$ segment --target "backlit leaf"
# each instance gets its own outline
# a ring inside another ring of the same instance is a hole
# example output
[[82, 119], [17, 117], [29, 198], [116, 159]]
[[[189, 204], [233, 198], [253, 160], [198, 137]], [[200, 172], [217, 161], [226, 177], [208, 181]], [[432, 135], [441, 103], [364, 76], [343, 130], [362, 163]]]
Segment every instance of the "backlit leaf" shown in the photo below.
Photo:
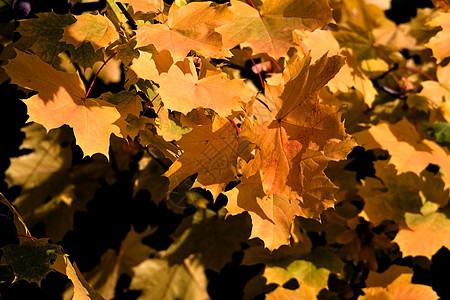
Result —
[[79, 76], [75, 74], [69, 74], [56, 70], [36, 56], [17, 51], [17, 56], [3, 67], [14, 83], [18, 84], [28, 89], [37, 90], [38, 94], [26, 100], [30, 120], [41, 124], [48, 129], [56, 128], [66, 124], [72, 127], [78, 143], [86, 155], [91, 155], [98, 152], [108, 155], [109, 137], [111, 133], [120, 135], [119, 128], [113, 124], [121, 116], [115, 106], [102, 100], [89, 98], [85, 100], [85, 89]]
[[231, 3], [231, 9], [234, 14], [234, 23], [222, 26], [217, 31], [222, 35], [224, 46], [230, 48], [240, 44], [242, 47], [249, 46], [257, 53], [267, 53], [272, 56], [277, 57], [284, 56], [289, 48], [294, 45], [293, 40], [292, 31], [295, 29], [303, 30], [307, 29], [312, 30], [323, 27], [331, 21], [331, 9], [328, 5], [327, 1], [314, 1], [310, 0], [301, 2], [292, 0], [279, 1], [271, 0], [264, 1], [260, 11], [243, 2], [233, 0]]
[[83, 14], [76, 17], [76, 22], [64, 28], [64, 33], [61, 41], [74, 45], [76, 49], [81, 46], [83, 42], [87, 42], [91, 43], [95, 51], [105, 47], [117, 40], [119, 36], [112, 22], [107, 18], [99, 14], [95, 15], [89, 14]]
[[136, 32], [137, 48], [153, 44], [159, 52], [164, 49], [169, 50], [174, 60], [177, 61], [183, 60], [190, 50], [198, 51], [206, 56], [219, 57], [229, 54], [222, 46], [222, 39], [219, 33], [215, 32], [215, 28], [232, 21], [232, 15], [226, 5], [213, 5], [212, 2], [192, 2], [187, 5], [182, 7], [175, 5], [171, 6], [166, 24], [148, 24], [140, 27]]

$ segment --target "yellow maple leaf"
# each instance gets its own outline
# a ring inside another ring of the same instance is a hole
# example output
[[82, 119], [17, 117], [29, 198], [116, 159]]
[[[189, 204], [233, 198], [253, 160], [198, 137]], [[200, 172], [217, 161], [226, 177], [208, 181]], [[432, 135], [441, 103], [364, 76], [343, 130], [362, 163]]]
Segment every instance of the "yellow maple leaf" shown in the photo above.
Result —
[[229, 215], [234, 215], [242, 213], [246, 211], [250, 214], [252, 221], [252, 230], [250, 238], [260, 238], [263, 240], [265, 247], [272, 251], [283, 245], [289, 244], [289, 240], [291, 236], [290, 232], [295, 216], [301, 213], [301, 210], [298, 199], [292, 200], [281, 194], [266, 196], [262, 187], [260, 174], [257, 173], [249, 178], [242, 178], [241, 182], [236, 188], [227, 192], [228, 202], [226, 207]]
[[122, 0], [117, 2], [122, 2], [130, 4], [132, 6], [135, 13], [138, 12], [150, 13], [151, 12], [158, 13], [163, 12], [164, 8], [164, 1], [162, 0]]
[[436, 76], [438, 81], [429, 80], [421, 82], [423, 88], [420, 92], [419, 95], [426, 97], [429, 101], [437, 106], [447, 122], [450, 122], [450, 66], [448, 65], [444, 67], [438, 66], [436, 70]]
[[381, 274], [371, 271], [370, 272], [366, 282], [367, 287], [363, 289], [365, 295], [360, 296], [358, 299], [365, 300], [371, 300], [408, 299], [435, 300], [439, 298], [430, 286], [419, 284], [412, 284], [413, 270], [406, 267], [401, 267], [393, 264], [391, 267]]
[[450, 184], [450, 156], [447, 150], [446, 150], [434, 142], [429, 140], [421, 139], [418, 133], [412, 124], [405, 118], [395, 124], [381, 123], [367, 130], [360, 132], [355, 135], [359, 144], [367, 149], [381, 148], [389, 151], [391, 157], [389, 162], [395, 166], [399, 173], [412, 172], [418, 174], [430, 164], [435, 164], [440, 166], [445, 176], [446, 185]]
[[152, 53], [144, 51], [139, 51], [139, 57], [132, 60], [132, 64], [129, 69], [133, 70], [136, 74], [140, 78], [148, 80], [158, 81], [160, 73], [167, 73], [172, 65], [173, 65], [173, 61], [170, 54], [167, 50], [162, 51], [158, 53]]
[[184, 114], [186, 114], [193, 109], [201, 107], [204, 108], [210, 108], [222, 116], [227, 116], [231, 115], [233, 110], [236, 111], [241, 110], [242, 102], [245, 103], [251, 99], [253, 92], [245, 86], [242, 80], [234, 79], [230, 80], [225, 73], [214, 74], [210, 76], [199, 79], [194, 65], [192, 60], [187, 59], [181, 64], [174, 64], [167, 73], [161, 73], [157, 82], [160, 86], [158, 91], [166, 108], [178, 111]]
[[255, 53], [267, 53], [272, 56], [277, 57], [286, 55], [287, 50], [295, 44], [291, 33], [295, 29], [303, 30], [307, 29], [312, 30], [325, 26], [332, 20], [331, 13], [331, 9], [326, 1], [309, 0], [305, 1], [287, 0], [282, 1], [272, 0], [265, 0], [260, 11], [243, 2], [231, 0], [231, 9], [235, 15], [233, 24], [228, 24], [221, 27], [217, 30], [223, 37], [224, 47], [231, 48], [239, 44], [243, 47], [248, 46], [252, 48]]
[[125, 137], [128, 135], [126, 118], [127, 118], [129, 114], [135, 115], [139, 115], [142, 110], [142, 105], [143, 99], [133, 91], [131, 92], [123, 90], [116, 94], [109, 92], [100, 95], [98, 99], [108, 102], [114, 105], [117, 109], [120, 114], [120, 118], [113, 123], [120, 128], [121, 135]]
[[426, 25], [433, 26], [441, 26], [443, 31], [438, 32], [435, 36], [431, 38], [425, 46], [433, 50], [433, 56], [437, 59], [438, 63], [450, 55], [450, 48], [447, 46], [450, 42], [450, 12], [440, 12], [437, 16], [427, 23]]
[[425, 256], [430, 259], [441, 247], [450, 247], [450, 220], [447, 214], [440, 212], [434, 212], [427, 214], [416, 214], [407, 212], [405, 215], [405, 219], [407, 227], [400, 229], [394, 240], [399, 246], [404, 256]]
[[224, 5], [215, 5], [209, 2], [192, 2], [185, 6], [181, 7], [174, 5], [171, 6], [166, 24], [147, 24], [140, 27], [136, 32], [137, 48], [147, 46], [151, 44], [159, 51], [166, 49], [170, 51], [174, 61], [178, 61], [183, 60], [190, 50], [195, 50], [206, 56], [221, 57], [229, 54], [228, 50], [225, 50], [222, 45], [222, 39], [219, 33], [215, 31], [216, 28], [232, 21], [232, 15], [226, 4]]
[[112, 22], [107, 18], [101, 15], [83, 14], [76, 17], [77, 21], [74, 23], [64, 28], [63, 38], [61, 40], [78, 48], [85, 42], [90, 42], [96, 52], [101, 48], [106, 47], [118, 39], [119, 35]]
[[103, 100], [90, 98], [84, 100], [86, 92], [83, 84], [79, 76], [75, 74], [69, 74], [56, 70], [35, 55], [16, 50], [17, 56], [3, 67], [14, 83], [26, 88], [40, 92], [25, 101], [30, 120], [41, 124], [48, 129], [56, 128], [66, 124], [72, 127], [78, 143], [86, 155], [91, 155], [98, 152], [108, 156], [109, 140], [111, 133], [120, 136], [119, 127], [113, 124], [121, 116], [115, 106]]

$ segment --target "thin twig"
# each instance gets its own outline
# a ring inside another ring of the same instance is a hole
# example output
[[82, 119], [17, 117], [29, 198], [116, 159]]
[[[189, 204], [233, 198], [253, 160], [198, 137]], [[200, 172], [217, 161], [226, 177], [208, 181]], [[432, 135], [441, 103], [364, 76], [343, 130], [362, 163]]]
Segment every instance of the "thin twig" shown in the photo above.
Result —
[[131, 16], [125, 8], [122, 3], [118, 2], [116, 2], [117, 5], [121, 11], [127, 19], [130, 24], [131, 28], [134, 30], [138, 29], [138, 26]]

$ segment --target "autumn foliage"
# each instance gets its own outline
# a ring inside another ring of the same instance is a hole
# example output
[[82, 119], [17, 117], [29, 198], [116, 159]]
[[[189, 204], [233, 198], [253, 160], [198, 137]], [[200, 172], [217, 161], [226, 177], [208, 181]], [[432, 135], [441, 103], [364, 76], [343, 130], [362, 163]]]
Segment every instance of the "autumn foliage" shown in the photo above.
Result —
[[[435, 268], [436, 253], [448, 251], [450, 240], [449, 186], [450, 182], [450, 49], [450, 15], [448, 1], [433, 1], [433, 7], [418, 9], [415, 18], [398, 25], [384, 15], [391, 1], [373, 0], [232, 0], [227, 3], [179, 0], [170, 5], [160, 0], [108, 0], [103, 10], [76, 15], [43, 12], [17, 22], [16, 39], [5, 44], [1, 56], [0, 80], [22, 98], [29, 116], [18, 153], [12, 156], [5, 172], [5, 188], [0, 189], [4, 223], [11, 227], [9, 242], [1, 243], [0, 282], [25, 281], [42, 284], [55, 270], [64, 281], [63, 299], [332, 299], [436, 299], [450, 296], [438, 281], [421, 281], [416, 271]], [[216, 282], [229, 280], [231, 269], [242, 277], [239, 286], [227, 291]], [[90, 248], [97, 262], [89, 267], [80, 252], [76, 247]], [[83, 243], [83, 234], [90, 235], [101, 245]], [[113, 218], [101, 212], [110, 212], [110, 206], [117, 207]], [[100, 236], [104, 234], [114, 236], [114, 243]]]

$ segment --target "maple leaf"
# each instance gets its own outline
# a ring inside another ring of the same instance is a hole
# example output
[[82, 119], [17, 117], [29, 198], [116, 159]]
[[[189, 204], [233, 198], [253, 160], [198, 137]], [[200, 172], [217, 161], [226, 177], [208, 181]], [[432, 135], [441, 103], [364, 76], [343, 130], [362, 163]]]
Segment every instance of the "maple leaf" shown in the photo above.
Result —
[[171, 191], [187, 177], [193, 174], [198, 173], [194, 186], [204, 187], [211, 191], [215, 199], [229, 182], [234, 179], [236, 175], [233, 167], [237, 162], [238, 138], [236, 130], [229, 120], [215, 115], [212, 120], [208, 119], [201, 111], [199, 114], [200, 120], [199, 124], [192, 124], [192, 131], [184, 135], [177, 143], [184, 151], [183, 155], [172, 164], [169, 169], [164, 175], [170, 179], [169, 192]]
[[15, 280], [26, 280], [30, 282], [36, 282], [40, 286], [42, 279], [52, 270], [50, 267], [51, 261], [56, 259], [58, 254], [62, 253], [61, 246], [48, 243], [48, 239], [39, 239], [35, 240], [31, 240], [18, 245], [14, 244], [10, 244], [4, 247], [0, 248], [3, 252], [1, 257], [0, 264], [7, 265], [11, 265], [15, 276]]
[[[344, 264], [331, 248], [318, 246], [311, 251], [311, 243], [306, 232], [303, 229], [299, 237], [302, 239], [292, 246], [285, 246], [271, 252], [258, 245], [253, 245], [249, 248], [245, 250], [243, 264], [265, 263], [266, 267], [262, 275], [266, 280], [266, 284], [274, 283], [280, 286], [266, 296], [270, 299], [291, 299], [290, 297], [302, 299], [316, 299], [318, 292], [328, 286], [328, 278], [330, 273], [339, 274], [343, 274]], [[292, 290], [283, 286], [294, 279], [300, 287]]]
[[182, 264], [177, 264], [170, 266], [166, 260], [156, 259], [147, 259], [137, 266], [133, 268], [134, 276], [131, 281], [130, 285], [130, 289], [138, 290], [142, 290], [142, 295], [137, 299], [155, 299], [168, 300], [172, 299], [201, 300], [210, 299], [207, 292], [207, 286], [208, 282], [203, 267], [193, 255], [184, 260]]
[[139, 51], [135, 49], [136, 43], [137, 43], [135, 37], [129, 39], [126, 43], [118, 45], [118, 46], [113, 49], [117, 52], [117, 58], [121, 60], [124, 64], [126, 66], [130, 65], [130, 64], [133, 60], [134, 59], [139, 57]]
[[107, 18], [99, 14], [97, 15], [87, 14], [76, 16], [77, 21], [74, 23], [64, 28], [64, 33], [61, 40], [78, 48], [85, 42], [91, 43], [95, 51], [108, 46], [110, 44], [119, 39], [119, 35], [111, 21]]
[[72, 130], [67, 126], [50, 130], [48, 134], [42, 125], [35, 123], [24, 127], [25, 138], [20, 149], [33, 152], [10, 159], [11, 163], [6, 172], [6, 181], [9, 186], [21, 186], [20, 194], [14, 202], [28, 224], [33, 226], [41, 222], [45, 223], [47, 236], [56, 241], [61, 241], [68, 230], [72, 229], [75, 211], [84, 210], [87, 202], [94, 196], [95, 191], [99, 186], [98, 180], [101, 176], [104, 180], [110, 181], [111, 175], [106, 158], [100, 155], [94, 155], [90, 164], [72, 166], [72, 149], [74, 142]]
[[418, 95], [424, 96], [432, 103], [438, 106], [442, 114], [447, 121], [450, 121], [450, 83], [449, 85], [450, 77], [450, 66], [444, 66], [446, 67], [437, 66], [436, 73], [437, 81], [428, 80], [420, 83], [423, 88]]
[[407, 228], [400, 229], [394, 240], [399, 246], [404, 256], [425, 256], [430, 259], [441, 247], [450, 247], [450, 218], [448, 217], [448, 213], [440, 212], [434, 212], [426, 214], [416, 214], [407, 212], [405, 215], [405, 220]]
[[151, 150], [157, 150], [158, 153], [161, 153], [161, 156], [173, 161], [181, 154], [181, 151], [177, 145], [168, 142], [164, 140], [162, 136], [157, 135], [155, 125], [153, 120], [144, 116], [138, 117], [132, 114], [129, 114], [126, 120], [129, 125], [127, 125], [127, 133], [130, 137], [134, 138], [139, 136], [140, 143], [146, 146]]
[[72, 300], [76, 300], [80, 299], [87, 300], [104, 300], [104, 298], [92, 288], [82, 275], [75, 263], [72, 265], [67, 255], [63, 254], [59, 254], [54, 262], [51, 267], [56, 271], [67, 276], [71, 281], [73, 285], [73, 296]]
[[364, 96], [364, 100], [366, 104], [370, 107], [373, 103], [377, 94], [377, 92], [373, 85], [371, 81], [358, 66], [358, 64], [355, 55], [352, 50], [353, 49], [344, 48], [338, 53], [346, 57], [346, 63], [336, 75], [327, 85], [333, 93], [340, 91], [346, 93], [350, 93], [352, 87], [358, 91]]
[[[274, 120], [265, 123], [255, 128], [260, 137], [257, 143], [258, 147], [254, 160], [250, 161], [244, 173], [250, 175], [260, 169], [264, 189], [267, 194], [282, 194], [289, 195], [292, 191], [302, 195], [303, 170], [311, 169], [309, 175], [313, 176], [320, 175], [320, 168], [315, 168], [311, 152], [307, 153], [307, 149], [319, 152], [324, 151], [326, 145], [334, 139], [341, 140], [345, 139], [345, 132], [340, 119], [340, 113], [337, 108], [319, 104], [317, 100], [318, 90], [331, 78], [337, 73], [343, 62], [342, 58], [336, 56], [329, 58], [324, 56], [313, 65], [309, 66], [310, 58], [306, 58], [298, 76], [292, 79], [287, 83], [281, 96], [282, 105], [277, 113]], [[313, 174], [315, 170], [319, 170], [319, 174]], [[305, 165], [301, 166], [301, 160]], [[345, 157], [342, 152], [341, 157]]]
[[437, 16], [427, 23], [427, 25], [432, 26], [441, 26], [443, 31], [438, 32], [435, 36], [431, 38], [425, 46], [433, 50], [433, 55], [437, 60], [438, 63], [450, 55], [450, 51], [446, 46], [450, 40], [450, 12], [440, 12]]
[[366, 283], [367, 287], [363, 289], [365, 295], [360, 296], [358, 299], [366, 300], [387, 299], [417, 299], [434, 300], [438, 298], [436, 294], [430, 286], [411, 283], [413, 275], [412, 270], [406, 267], [401, 267], [394, 265], [381, 274], [371, 271], [368, 276]]
[[232, 22], [232, 15], [226, 4], [222, 5], [214, 5], [208, 1], [206, 2], [192, 2], [182, 7], [175, 5], [171, 6], [166, 24], [147, 24], [140, 27], [136, 32], [137, 48], [153, 44], [158, 51], [166, 49], [170, 51], [174, 61], [178, 61], [183, 60], [190, 50], [195, 50], [207, 56], [220, 57], [230, 54], [223, 48], [221, 35], [214, 30], [224, 24]]
[[[91, 43], [84, 42], [77, 49], [73, 45], [69, 45], [70, 57], [71, 62], [75, 62], [84, 68], [92, 68], [96, 62], [104, 62], [104, 55], [101, 49], [95, 51]], [[103, 73], [99, 74], [102, 75]]]
[[225, 220], [222, 212], [216, 213], [207, 209], [205, 210], [199, 210], [192, 216], [184, 219], [175, 231], [174, 235], [175, 241], [167, 250], [160, 254], [160, 258], [167, 258], [170, 265], [177, 264], [182, 264], [184, 260], [192, 254], [199, 254], [199, 259], [205, 268], [219, 272], [224, 265], [232, 260], [232, 254], [241, 249], [241, 243], [248, 239], [250, 232], [250, 224], [248, 216], [242, 215], [230, 217]]
[[163, 12], [164, 8], [164, 1], [162, 0], [123, 0], [117, 2], [122, 2], [130, 4], [133, 8], [134, 12], [142, 12], [147, 13], [151, 12], [158, 13]]
[[135, 115], [139, 115], [142, 110], [142, 105], [143, 99], [133, 91], [127, 91], [123, 90], [116, 94], [109, 92], [103, 94], [98, 97], [99, 100], [107, 102], [113, 104], [117, 109], [121, 116], [113, 124], [119, 127], [121, 132], [122, 136], [127, 137], [127, 128], [128, 122], [125, 121], [129, 114]]
[[285, 269], [277, 266], [266, 267], [263, 275], [267, 280], [267, 284], [274, 283], [281, 285], [287, 282], [292, 278], [296, 279], [300, 287], [300, 288], [293, 291], [282, 287], [279, 287], [267, 295], [267, 299], [289, 299], [289, 297], [296, 297], [301, 296], [301, 299], [317, 299], [316, 296], [321, 289], [328, 287], [328, 279], [330, 271], [324, 268], [318, 268], [311, 262], [303, 260], [295, 260], [289, 264]]
[[170, 53], [166, 49], [158, 53], [151, 53], [146, 51], [142, 51], [138, 50], [139, 57], [132, 60], [132, 64], [129, 68], [134, 71], [140, 78], [149, 80], [158, 81], [161, 73], [167, 73], [173, 64], [173, 60]]
[[429, 201], [435, 203], [443, 208], [448, 202], [449, 190], [444, 188], [444, 184], [438, 176], [433, 176], [430, 172], [424, 171], [419, 176], [410, 172], [398, 174], [393, 165], [389, 164], [385, 161], [374, 162], [377, 179], [373, 178], [366, 178], [363, 183], [363, 186], [358, 188], [360, 196], [364, 198], [365, 203], [364, 212], [370, 221], [378, 226], [383, 220], [393, 220], [405, 227], [404, 213], [419, 213], [422, 207], [424, 202]]
[[383, 122], [364, 131], [354, 134], [359, 144], [367, 149], [371, 149], [380, 148], [388, 150], [391, 156], [389, 162], [393, 164], [400, 173], [408, 172], [409, 171], [418, 174], [430, 164], [435, 164], [440, 166], [445, 176], [445, 182], [449, 185], [450, 169], [449, 152], [434, 142], [427, 140], [422, 140], [414, 127], [409, 121], [404, 118], [395, 124], [392, 124]]
[[21, 37], [18, 42], [15, 43], [15, 47], [22, 50], [28, 49], [45, 61], [51, 64], [55, 67], [59, 66], [60, 61], [58, 54], [68, 49], [67, 45], [59, 40], [63, 37], [64, 28], [63, 28], [74, 23], [76, 20], [74, 16], [69, 14], [59, 15], [53, 12], [41, 13], [36, 14], [37, 18], [33, 19], [20, 20], [20, 24], [17, 30], [20, 33]]
[[30, 120], [41, 124], [48, 129], [59, 127], [66, 124], [72, 127], [78, 143], [86, 155], [91, 155], [98, 152], [108, 156], [109, 136], [113, 133], [120, 136], [119, 128], [113, 124], [121, 116], [115, 106], [100, 99], [85, 98], [85, 88], [79, 76], [75, 74], [69, 74], [56, 70], [36, 56], [17, 50], [17, 56], [2, 67], [11, 78], [13, 83], [29, 89], [36, 90], [40, 93], [25, 101], [27, 107]]
[[340, 120], [340, 114], [337, 108], [320, 104], [317, 100], [317, 92], [329, 79], [335, 75], [343, 62], [341, 57], [323, 57], [310, 67], [310, 58], [305, 58], [297, 76], [288, 81], [280, 98], [281, 104], [275, 118], [255, 127], [259, 137], [254, 143], [258, 146], [254, 157], [243, 169], [244, 176], [241, 180], [241, 186], [236, 187], [238, 191], [228, 192], [230, 197], [227, 207], [231, 215], [247, 210], [252, 218], [252, 237], [260, 237], [267, 247], [272, 250], [289, 243], [290, 228], [296, 215], [317, 218], [323, 210], [333, 205], [334, 201], [333, 193], [336, 188], [323, 172], [329, 161], [344, 159], [355, 144], [351, 139], [346, 139], [343, 125]]
[[151, 196], [151, 200], [157, 204], [167, 198], [168, 185], [169, 183], [167, 178], [162, 176], [165, 172], [162, 166], [153, 159], [149, 157], [145, 157], [139, 162], [140, 166], [139, 171], [135, 177], [134, 186], [134, 196], [141, 190], [148, 190]]
[[231, 115], [233, 110], [236, 111], [241, 110], [241, 101], [245, 103], [249, 101], [253, 92], [245, 86], [242, 80], [235, 79], [231, 80], [227, 78], [226, 74], [220, 73], [199, 79], [194, 65], [191, 60], [185, 60], [183, 65], [184, 69], [190, 70], [186, 74], [179, 66], [174, 64], [167, 73], [162, 73], [157, 81], [160, 86], [158, 91], [166, 108], [186, 114], [193, 109], [198, 108], [211, 108], [218, 114], [225, 117]]
[[121, 243], [118, 251], [109, 248], [102, 256], [100, 264], [98, 265], [92, 270], [84, 274], [84, 276], [91, 286], [106, 299], [110, 299], [114, 298], [115, 289], [118, 279], [122, 274], [126, 274], [131, 277], [133, 276], [132, 268], [139, 264], [149, 257], [155, 250], [141, 243], [143, 238], [151, 234], [155, 230], [150, 227], [140, 233], [137, 232], [132, 228]]
[[282, 245], [288, 245], [291, 236], [290, 232], [295, 216], [301, 214], [301, 210], [298, 199], [288, 199], [288, 197], [280, 194], [266, 196], [262, 187], [260, 173], [255, 174], [246, 179], [244, 177], [238, 187], [226, 193], [228, 197], [228, 203], [226, 207], [229, 215], [234, 215], [242, 213], [246, 211], [250, 214], [252, 222], [252, 229], [250, 238], [261, 238], [264, 242], [265, 247], [271, 250], [277, 249]]
[[158, 115], [158, 119], [155, 120], [155, 122], [158, 126], [157, 129], [157, 133], [165, 140], [169, 142], [172, 141], [177, 141], [181, 139], [183, 134], [186, 134], [192, 130], [188, 127], [182, 126], [177, 118], [173, 117], [166, 108], [162, 107], [159, 111]]
[[239, 44], [243, 47], [250, 46], [255, 53], [267, 53], [272, 56], [276, 57], [285, 56], [288, 49], [295, 44], [293, 42], [292, 31], [295, 29], [305, 30], [306, 29], [312, 30], [323, 27], [332, 20], [330, 8], [327, 1], [316, 1], [310, 0], [301, 2], [293, 0], [278, 1], [272, 0], [264, 1], [260, 11], [243, 2], [232, 0], [230, 9], [234, 14], [234, 23], [225, 25], [216, 30], [223, 36], [224, 47], [232, 48]]

